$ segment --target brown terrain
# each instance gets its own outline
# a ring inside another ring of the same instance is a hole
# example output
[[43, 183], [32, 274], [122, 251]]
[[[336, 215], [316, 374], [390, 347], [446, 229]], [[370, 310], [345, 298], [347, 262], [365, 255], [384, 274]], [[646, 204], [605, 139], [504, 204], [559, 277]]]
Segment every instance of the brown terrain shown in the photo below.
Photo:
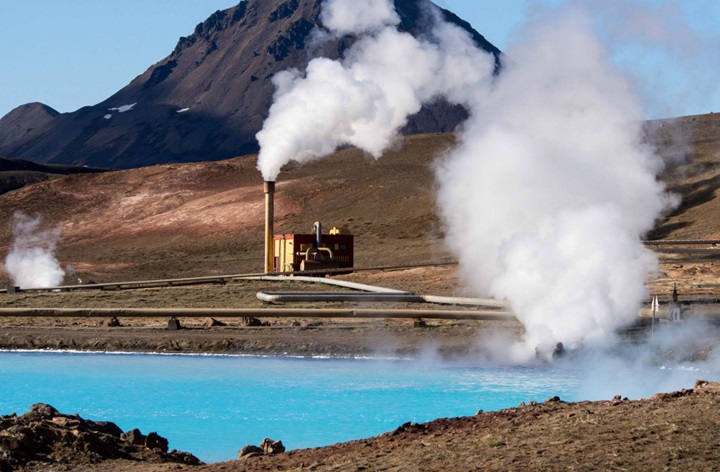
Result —
[[[405, 425], [380, 437], [322, 448], [246, 458], [228, 463], [199, 466], [145, 463], [122, 458], [93, 464], [91, 460], [54, 465], [54, 470], [157, 471], [188, 467], [192, 470], [376, 470], [598, 470], [716, 470], [720, 453], [718, 438], [720, 387], [710, 384], [676, 394], [662, 394], [646, 400], [569, 403], [554, 401], [465, 418], [443, 419], [422, 425]], [[31, 185], [0, 196], [0, 253], [8, 253], [11, 237], [11, 215], [16, 211], [42, 215], [49, 226], [62, 228], [57, 255], [64, 267], [71, 268], [64, 283], [75, 284], [78, 278], [103, 283], [184, 277], [258, 273], [262, 271], [263, 203], [262, 183], [252, 155], [218, 162], [159, 166], [97, 174], [73, 175]], [[275, 232], [309, 232], [313, 221], [349, 228], [356, 237], [356, 266], [360, 268], [386, 267], [333, 277], [426, 294], [467, 295], [456, 278], [453, 258], [444, 247], [442, 226], [435, 212], [432, 164], [455, 141], [452, 134], [410, 136], [377, 161], [352, 148], [306, 166], [286, 166], [277, 183]], [[13, 316], [0, 319], [0, 348], [237, 352], [305, 355], [320, 354], [369, 354], [414, 355], [431, 341], [444, 357], [473, 354], [485, 333], [501, 328], [519, 335], [523, 328], [514, 322], [427, 320], [428, 327], [416, 327], [412, 320], [279, 319], [258, 317], [266, 326], [250, 326], [247, 319], [213, 317], [226, 325], [213, 327], [210, 318], [179, 319], [187, 329], [166, 331], [167, 319], [120, 318], [120, 326], [108, 326], [107, 318], [42, 318]], [[720, 181], [720, 115], [710, 114], [649, 124], [649, 136], [659, 145], [669, 164], [661, 179], [683, 198], [681, 206], [659, 223], [649, 240], [720, 239], [718, 185]], [[254, 295], [260, 290], [319, 290], [306, 284], [237, 280], [230, 283], [126, 290], [79, 290], [63, 292], [0, 294], [0, 308], [267, 308]], [[718, 292], [718, 247], [711, 243], [700, 245], [653, 245], [661, 259], [661, 270], [648, 286], [667, 302], [675, 284], [688, 310], [701, 302], [705, 313], [713, 314]], [[720, 339], [712, 329], [703, 345], [687, 358], [709, 358]], [[321, 307], [361, 306], [356, 303], [332, 302]], [[371, 308], [410, 307], [406, 304], [373, 304]], [[47, 464], [30, 464], [27, 470], [47, 470]], [[0, 275], [0, 288], [11, 281]]]

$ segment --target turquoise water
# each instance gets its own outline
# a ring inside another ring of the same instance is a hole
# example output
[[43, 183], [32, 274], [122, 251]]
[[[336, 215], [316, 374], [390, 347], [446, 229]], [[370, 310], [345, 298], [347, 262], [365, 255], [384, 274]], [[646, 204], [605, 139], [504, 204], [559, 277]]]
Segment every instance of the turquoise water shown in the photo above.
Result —
[[125, 430], [137, 427], [144, 433], [155, 431], [169, 439], [170, 447], [190, 452], [207, 462], [235, 459], [238, 450], [247, 444], [258, 444], [266, 437], [281, 439], [288, 449], [319, 446], [376, 435], [391, 430], [408, 421], [423, 422], [442, 417], [473, 415], [479, 408], [487, 411], [517, 406], [521, 401], [542, 401], [557, 394], [564, 400], [577, 400], [581, 373], [571, 369], [490, 366], [399, 360], [271, 358], [229, 356], [181, 356], [126, 354], [83, 354], [36, 352], [1, 352], [0, 357], [0, 414], [25, 413], [33, 403], [47, 403], [68, 414], [77, 413], [88, 419], [113, 421]]

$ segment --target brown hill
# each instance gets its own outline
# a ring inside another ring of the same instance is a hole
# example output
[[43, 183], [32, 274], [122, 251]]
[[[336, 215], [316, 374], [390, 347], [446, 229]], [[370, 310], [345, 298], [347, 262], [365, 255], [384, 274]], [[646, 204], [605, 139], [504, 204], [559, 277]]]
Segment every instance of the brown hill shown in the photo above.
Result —
[[[72, 266], [80, 275], [101, 281], [255, 272], [262, 271], [263, 203], [262, 180], [255, 166], [255, 155], [214, 162], [166, 165], [97, 174], [73, 175], [37, 184], [0, 196], [0, 254], [7, 254], [11, 236], [10, 219], [15, 211], [42, 215], [49, 225], [62, 227], [58, 256], [62, 264]], [[438, 153], [455, 143], [453, 134], [432, 134], [406, 137], [402, 145], [376, 161], [355, 149], [342, 150], [332, 156], [303, 166], [292, 164], [285, 167], [277, 183], [276, 208], [276, 232], [309, 232], [313, 221], [320, 220], [326, 226], [346, 226], [356, 235], [356, 266], [371, 266], [449, 260], [435, 208], [433, 163]], [[666, 238], [719, 238], [720, 234], [718, 187], [720, 180], [720, 134], [720, 115], [712, 114], [666, 121], [659, 138], [683, 136], [687, 162], [670, 166], [664, 177], [671, 189], [682, 194], [685, 203], [658, 225], [655, 236]], [[662, 284], [686, 279], [690, 288], [699, 272], [668, 258]], [[716, 274], [709, 258], [701, 275], [714, 285]], [[3, 274], [0, 284], [8, 283]]]
[[[224, 161], [178, 165], [166, 165], [89, 175], [73, 175], [50, 182], [39, 183], [0, 197], [0, 254], [8, 251], [11, 233], [10, 219], [16, 210], [42, 215], [49, 225], [63, 227], [58, 259], [97, 281], [131, 277], [164, 277], [185, 275], [253, 272], [262, 270], [263, 204], [262, 180], [255, 166], [255, 156], [247, 156]], [[276, 228], [278, 232], [308, 232], [316, 219], [332, 225], [349, 227], [362, 243], [358, 248], [357, 261], [361, 266], [444, 258], [433, 208], [433, 179], [430, 165], [436, 152], [453, 143], [453, 135], [409, 136], [400, 150], [390, 152], [378, 162], [354, 149], [343, 150], [328, 159], [304, 166], [288, 166], [278, 182], [276, 200]]]
[[[311, 57], [320, 55], [336, 59], [355, 39], [347, 37], [328, 41], [321, 46], [312, 46], [308, 35], [320, 26], [320, 0], [245, 0], [232, 8], [215, 13], [197, 27], [191, 36], [181, 38], [173, 52], [102, 103], [59, 116], [40, 104], [24, 105], [0, 120], [0, 156], [33, 160], [39, 162], [119, 168], [129, 168], [160, 163], [216, 160], [257, 152], [256, 134], [261, 128], [270, 106], [274, 89], [270, 79], [277, 72], [290, 68], [304, 69]], [[438, 102], [425, 108], [411, 118], [404, 133], [451, 132], [466, 116], [465, 109]], [[429, 0], [396, 0], [395, 4], [401, 18], [400, 30], [419, 36], [428, 29], [423, 7]], [[468, 30], [480, 47], [498, 56], [500, 52], [465, 22], [450, 12], [443, 11], [445, 18]]]
[[[683, 239], [720, 239], [720, 202], [718, 192], [720, 181], [720, 114], [712, 113], [706, 115], [685, 117], [661, 121], [656, 136], [658, 145], [672, 162], [662, 177], [670, 189], [682, 196], [682, 204], [660, 224], [652, 236], [660, 238]], [[677, 160], [685, 155], [685, 160]]]

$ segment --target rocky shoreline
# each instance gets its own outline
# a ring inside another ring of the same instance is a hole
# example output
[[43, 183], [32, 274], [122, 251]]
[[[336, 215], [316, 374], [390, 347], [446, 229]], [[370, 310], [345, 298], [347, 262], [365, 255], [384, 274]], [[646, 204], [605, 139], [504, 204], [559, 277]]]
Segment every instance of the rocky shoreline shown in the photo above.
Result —
[[0, 471], [5, 472], [21, 469], [32, 470], [46, 470], [51, 466], [72, 466], [96, 464], [119, 459], [148, 463], [174, 463], [190, 465], [201, 465], [201, 461], [190, 453], [174, 450], [168, 451], [168, 440], [154, 432], [144, 435], [137, 428], [124, 433], [115, 423], [104, 421], [92, 421], [84, 419], [77, 415], [62, 414], [50, 405], [39, 403], [31, 406], [29, 412], [19, 416], [15, 413], [0, 417]]
[[[105, 352], [143, 352], [229, 354], [288, 356], [361, 357], [415, 357], [430, 347], [440, 356], [447, 358], [471, 355], [481, 349], [481, 339], [490, 332], [477, 322], [429, 322], [416, 329], [406, 322], [374, 322], [350, 323], [304, 320], [294, 325], [292, 321], [268, 326], [216, 326], [188, 325], [182, 330], [169, 330], [157, 321], [136, 326], [100, 327], [64, 325], [0, 326], [0, 350], [59, 350]], [[499, 323], [494, 323], [493, 330], [502, 328]], [[511, 331], [517, 328], [513, 325], [506, 328]]]

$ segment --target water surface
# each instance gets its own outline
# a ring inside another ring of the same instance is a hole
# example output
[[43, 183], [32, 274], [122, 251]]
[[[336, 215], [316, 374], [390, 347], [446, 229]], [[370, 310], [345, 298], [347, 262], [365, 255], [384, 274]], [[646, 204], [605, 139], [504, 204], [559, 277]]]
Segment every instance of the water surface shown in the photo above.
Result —
[[480, 409], [488, 411], [517, 406], [522, 401], [542, 401], [557, 394], [564, 400], [577, 400], [581, 373], [571, 369], [489, 366], [464, 363], [448, 364], [402, 360], [274, 358], [231, 356], [196, 356], [27, 352], [1, 352], [0, 360], [0, 414], [25, 413], [33, 403], [48, 403], [67, 415], [77, 413], [87, 419], [113, 421], [125, 430], [137, 427], [144, 433], [155, 431], [169, 439], [170, 447], [190, 452], [207, 462], [235, 459], [238, 450], [247, 444], [259, 444], [263, 438], [281, 439], [288, 449], [319, 446], [376, 435], [391, 430], [408, 421], [423, 422], [442, 417], [473, 415]]

